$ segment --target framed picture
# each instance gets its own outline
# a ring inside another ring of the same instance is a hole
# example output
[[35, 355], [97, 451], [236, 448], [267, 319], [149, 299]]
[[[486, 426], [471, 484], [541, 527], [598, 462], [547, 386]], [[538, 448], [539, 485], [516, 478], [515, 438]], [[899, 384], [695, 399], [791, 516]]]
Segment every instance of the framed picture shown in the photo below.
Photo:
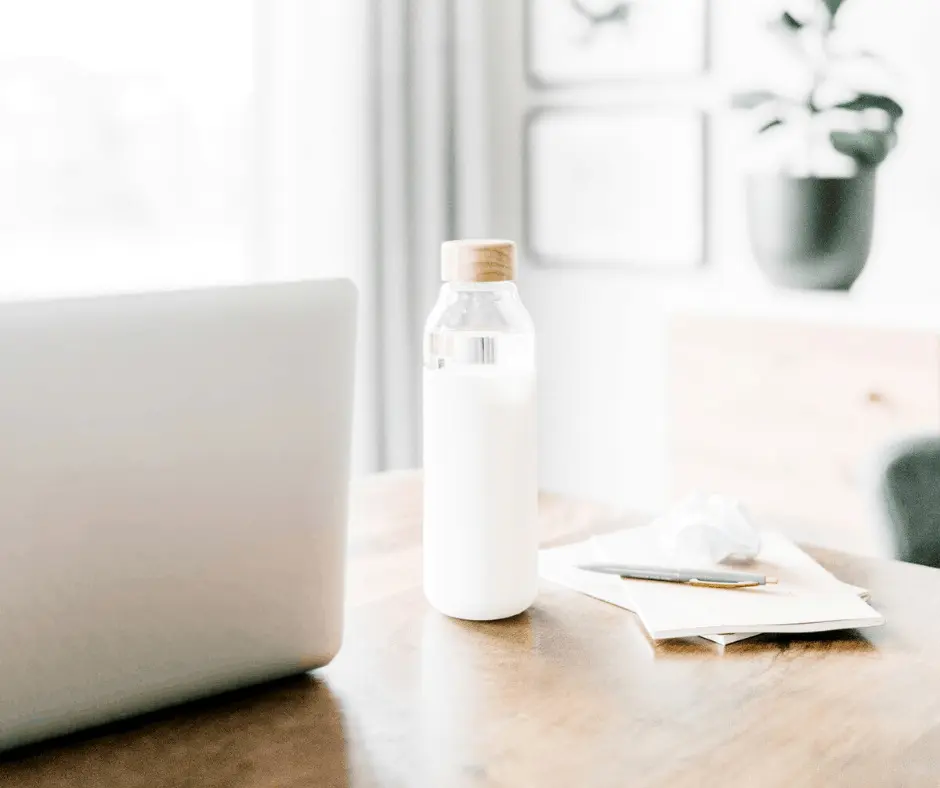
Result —
[[537, 86], [585, 84], [608, 80], [626, 80], [684, 78], [699, 74], [707, 66], [708, 16], [707, 0], [526, 0], [526, 61], [529, 81]]
[[665, 270], [695, 267], [705, 262], [705, 193], [706, 187], [705, 116], [696, 109], [630, 107], [605, 109], [537, 109], [527, 117], [524, 146], [524, 242], [529, 259], [538, 265], [590, 268], [641, 266]]

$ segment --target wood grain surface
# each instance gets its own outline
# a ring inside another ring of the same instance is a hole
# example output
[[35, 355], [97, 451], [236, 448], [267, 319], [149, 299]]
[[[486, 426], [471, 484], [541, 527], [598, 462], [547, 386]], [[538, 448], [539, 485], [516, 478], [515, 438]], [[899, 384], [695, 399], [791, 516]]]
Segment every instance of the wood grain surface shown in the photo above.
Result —
[[[721, 648], [696, 639], [653, 645], [630, 613], [547, 583], [530, 612], [504, 622], [472, 623], [449, 620], [428, 609], [420, 592], [420, 480], [400, 473], [366, 480], [355, 490], [350, 544], [349, 611], [345, 647], [333, 664], [315, 674], [175, 709], [8, 755], [0, 765], [0, 787], [15, 788], [43, 786], [146, 787], [181, 786], [427, 787], [500, 786], [940, 786], [940, 572], [928, 568], [819, 550], [815, 554], [844, 580], [869, 587], [888, 624], [862, 633], [761, 638]], [[542, 508], [545, 541], [559, 542], [587, 532], [609, 511], [546, 496]]]

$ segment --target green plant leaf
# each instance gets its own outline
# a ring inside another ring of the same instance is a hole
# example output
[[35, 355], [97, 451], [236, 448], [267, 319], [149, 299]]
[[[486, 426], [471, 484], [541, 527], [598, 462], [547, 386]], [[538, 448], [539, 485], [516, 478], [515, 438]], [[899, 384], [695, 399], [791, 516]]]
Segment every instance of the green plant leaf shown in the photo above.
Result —
[[853, 158], [862, 166], [875, 167], [883, 161], [891, 150], [892, 145], [889, 133], [871, 130], [863, 130], [856, 132], [836, 131], [830, 132], [830, 139], [833, 146], [836, 150]]
[[762, 90], [757, 90], [738, 93], [733, 95], [731, 101], [732, 107], [739, 109], [752, 109], [772, 101], [785, 100], [785, 98], [779, 94], [772, 91]]
[[880, 109], [888, 113], [894, 123], [903, 116], [904, 112], [903, 108], [894, 100], [889, 97], [882, 95], [864, 93], [849, 101], [836, 104], [834, 108], [844, 109], [854, 111], [863, 111], [869, 109]]
[[758, 134], [763, 133], [774, 127], [784, 124], [784, 119], [780, 117], [775, 117], [759, 126], [757, 132]]
[[801, 30], [805, 25], [790, 14], [791, 13], [785, 11], [780, 18], [781, 25], [785, 28], [795, 32]]

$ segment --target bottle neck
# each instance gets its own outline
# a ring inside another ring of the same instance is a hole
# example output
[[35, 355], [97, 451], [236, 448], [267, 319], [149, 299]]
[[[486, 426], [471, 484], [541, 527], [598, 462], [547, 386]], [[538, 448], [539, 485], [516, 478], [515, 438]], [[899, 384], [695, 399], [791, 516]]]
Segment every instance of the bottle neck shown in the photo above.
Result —
[[445, 282], [442, 286], [438, 300], [426, 324], [426, 330], [495, 331], [532, 332], [532, 323], [514, 282], [508, 280], [495, 282], [475, 282], [457, 281]]

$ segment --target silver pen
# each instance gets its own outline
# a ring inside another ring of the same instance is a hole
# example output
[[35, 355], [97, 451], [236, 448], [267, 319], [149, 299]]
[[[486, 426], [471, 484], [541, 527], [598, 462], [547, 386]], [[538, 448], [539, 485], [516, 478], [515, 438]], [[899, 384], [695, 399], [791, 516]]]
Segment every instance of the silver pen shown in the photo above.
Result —
[[659, 581], [720, 588], [745, 588], [778, 583], [777, 578], [758, 574], [741, 572], [724, 572], [720, 571], [631, 565], [607, 563], [589, 563], [579, 565], [579, 569], [596, 572], [617, 575], [623, 578]]

